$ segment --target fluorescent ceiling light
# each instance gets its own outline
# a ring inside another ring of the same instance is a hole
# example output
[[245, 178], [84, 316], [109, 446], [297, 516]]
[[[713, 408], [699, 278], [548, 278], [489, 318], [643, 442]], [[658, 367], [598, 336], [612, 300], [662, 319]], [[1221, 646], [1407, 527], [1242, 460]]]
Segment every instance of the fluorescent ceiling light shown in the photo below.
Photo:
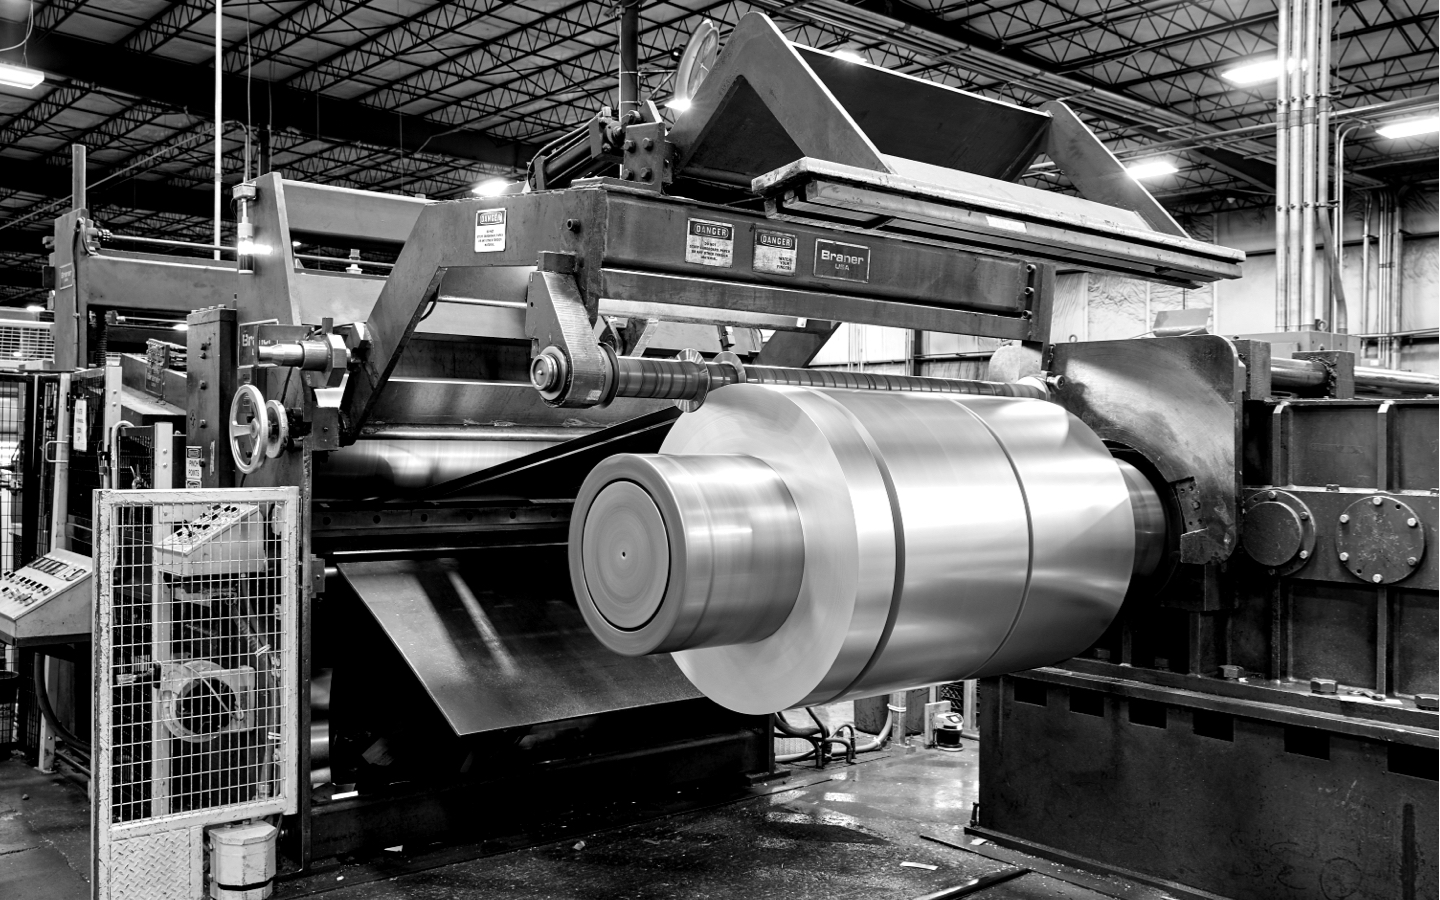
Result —
[[692, 106], [692, 102], [689, 98], [680, 96], [675, 96], [666, 101], [665, 106], [668, 108], [682, 113], [687, 110]]
[[30, 305], [26, 307], [26, 312], [39, 313], [46, 311], [46, 307], [41, 305]]
[[497, 178], [488, 180], [479, 184], [472, 188], [472, 193], [478, 196], [493, 197], [503, 194], [510, 185], [510, 182]]
[[1128, 175], [1137, 180], [1142, 180], [1172, 174], [1179, 170], [1170, 160], [1157, 159], [1138, 163], [1127, 167]]
[[1377, 134], [1387, 138], [1400, 138], [1434, 133], [1440, 130], [1440, 117], [1430, 117], [1393, 122], [1377, 128]]
[[1277, 80], [1280, 73], [1280, 66], [1277, 59], [1269, 59], [1247, 63], [1227, 70], [1221, 73], [1221, 77], [1226, 80], [1238, 85], [1248, 85]]
[[839, 58], [850, 62], [863, 64], [869, 62], [864, 56], [853, 50], [844, 49], [835, 51], [833, 55]]
[[21, 88], [26, 90], [33, 89], [44, 81], [44, 73], [38, 70], [6, 63], [0, 63], [0, 84]]

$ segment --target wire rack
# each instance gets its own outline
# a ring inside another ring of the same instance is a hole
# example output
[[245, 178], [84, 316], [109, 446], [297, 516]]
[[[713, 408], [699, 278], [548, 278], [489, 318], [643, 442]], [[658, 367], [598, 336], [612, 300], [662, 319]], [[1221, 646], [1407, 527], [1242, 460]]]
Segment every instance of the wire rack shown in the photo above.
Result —
[[54, 358], [54, 340], [51, 323], [19, 320], [0, 319], [0, 362], [15, 362], [29, 360], [49, 360]]
[[147, 868], [154, 852], [180, 853], [179, 844], [156, 843], [156, 834], [296, 810], [297, 575], [296, 488], [181, 491], [105, 490], [96, 493], [95, 671], [97, 695], [95, 785], [98, 897], [114, 897], [133, 867], [124, 863], [130, 853]]

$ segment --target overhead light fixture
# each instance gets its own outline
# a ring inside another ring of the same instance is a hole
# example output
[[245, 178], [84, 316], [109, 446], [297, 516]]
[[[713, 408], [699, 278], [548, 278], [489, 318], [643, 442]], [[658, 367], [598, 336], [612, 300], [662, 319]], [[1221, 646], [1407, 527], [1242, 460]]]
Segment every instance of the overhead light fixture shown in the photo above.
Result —
[[46, 306], [33, 304], [26, 307], [26, 312], [37, 313], [41, 313], [46, 311]]
[[491, 197], [499, 196], [504, 193], [511, 183], [503, 179], [496, 178], [488, 180], [477, 185], [472, 188], [472, 193], [478, 196]]
[[848, 62], [865, 64], [869, 61], [862, 55], [854, 50], [844, 49], [833, 51], [833, 55]]
[[1413, 119], [1394, 122], [1377, 128], [1377, 133], [1386, 138], [1401, 138], [1434, 133], [1440, 130], [1440, 117], [1431, 116], [1423, 118]]
[[39, 70], [7, 63], [0, 63], [0, 84], [28, 90], [36, 87], [44, 81], [44, 73]]
[[271, 251], [271, 247], [267, 245], [259, 243], [247, 239], [245, 240], [240, 240], [237, 245], [237, 254], [243, 256], [263, 256], [268, 255]]
[[692, 104], [691, 99], [681, 96], [674, 96], [665, 102], [665, 107], [682, 113], [691, 108]]
[[1238, 85], [1248, 85], [1277, 80], [1280, 73], [1280, 65], [1278, 59], [1268, 59], [1246, 63], [1227, 70], [1220, 73], [1221, 78]]
[[1128, 174], [1137, 181], [1175, 173], [1179, 170], [1171, 161], [1162, 159], [1156, 159], [1135, 164], [1127, 167]]
[[180, 332], [188, 331], [188, 323], [184, 322], [180, 322], [173, 325], [173, 330]]

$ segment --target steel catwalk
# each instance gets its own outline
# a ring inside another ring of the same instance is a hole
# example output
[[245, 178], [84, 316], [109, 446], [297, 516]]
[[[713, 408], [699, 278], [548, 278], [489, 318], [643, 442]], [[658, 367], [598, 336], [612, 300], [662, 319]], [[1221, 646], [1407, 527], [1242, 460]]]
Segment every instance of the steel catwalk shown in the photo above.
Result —
[[1144, 569], [1166, 537], [1143, 478], [1129, 480], [1091, 429], [1057, 406], [1036, 399], [859, 391], [742, 384], [718, 392], [675, 424], [658, 454], [620, 454], [595, 469], [580, 492], [571, 525], [571, 575], [586, 621], [603, 643], [626, 655], [671, 651], [682, 672], [708, 697], [736, 711], [758, 713], [878, 694], [918, 685], [1022, 670], [1068, 658], [1097, 640], [1119, 610], [1140, 554]]

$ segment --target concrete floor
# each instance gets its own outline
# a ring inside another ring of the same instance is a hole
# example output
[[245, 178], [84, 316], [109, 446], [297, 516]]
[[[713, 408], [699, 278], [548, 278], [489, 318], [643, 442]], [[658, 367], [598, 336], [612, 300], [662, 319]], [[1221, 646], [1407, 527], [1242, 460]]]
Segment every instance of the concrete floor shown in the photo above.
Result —
[[[1107, 885], [1055, 866], [976, 844], [962, 832], [977, 792], [976, 746], [969, 740], [961, 753], [900, 749], [872, 755], [859, 765], [835, 765], [821, 773], [797, 767], [788, 782], [757, 788], [749, 798], [518, 850], [482, 855], [481, 848], [429, 848], [426, 855], [408, 856], [403, 852], [323, 865], [313, 873], [286, 878], [276, 894], [281, 898], [323, 895], [329, 900], [508, 898], [612, 900], [657, 900], [661, 898], [831, 900], [838, 898], [914, 898], [1019, 864], [1039, 870], [971, 894], [984, 900], [1095, 899], [1105, 896], [1136, 898], [1150, 895], [1118, 882]], [[58, 776], [44, 776], [13, 760], [0, 763], [0, 898], [7, 900], [85, 900], [88, 896], [88, 804], [83, 786]], [[1101, 894], [1042, 872], [1101, 887]], [[920, 837], [923, 833], [958, 846]]]

